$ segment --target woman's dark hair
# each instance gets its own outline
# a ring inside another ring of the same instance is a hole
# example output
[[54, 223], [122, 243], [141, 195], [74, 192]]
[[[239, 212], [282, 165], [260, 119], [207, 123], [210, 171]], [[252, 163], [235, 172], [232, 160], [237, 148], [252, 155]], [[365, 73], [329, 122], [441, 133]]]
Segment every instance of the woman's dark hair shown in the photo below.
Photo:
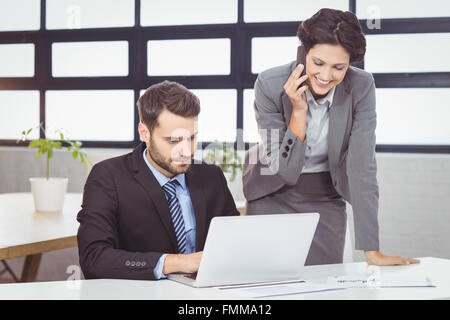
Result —
[[145, 124], [151, 133], [158, 124], [157, 120], [161, 112], [165, 109], [177, 115], [187, 118], [196, 117], [200, 111], [200, 102], [197, 96], [195, 95], [182, 85], [176, 82], [166, 81], [155, 84], [149, 87], [137, 102], [140, 120]]
[[362, 29], [357, 17], [351, 12], [326, 8], [322, 8], [318, 12], [308, 19], [302, 22], [297, 31], [297, 36], [307, 52], [316, 44], [324, 43], [331, 44], [340, 44], [350, 54], [350, 62], [360, 61], [364, 56], [366, 49], [366, 40]]

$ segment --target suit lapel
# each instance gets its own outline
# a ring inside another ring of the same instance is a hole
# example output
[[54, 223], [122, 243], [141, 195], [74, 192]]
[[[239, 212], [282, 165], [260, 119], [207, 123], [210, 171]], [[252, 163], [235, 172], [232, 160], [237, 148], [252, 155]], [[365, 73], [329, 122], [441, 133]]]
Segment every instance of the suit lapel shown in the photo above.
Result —
[[196, 251], [201, 251], [205, 242], [207, 230], [206, 229], [206, 209], [205, 196], [203, 190], [204, 187], [201, 181], [195, 171], [194, 165], [192, 165], [186, 173], [186, 183], [188, 187], [194, 211], [196, 222]]
[[330, 111], [329, 120], [328, 145], [328, 155], [330, 166], [335, 166], [338, 162], [348, 122], [348, 119], [351, 108], [352, 98], [348, 88], [347, 78], [345, 78], [343, 82], [337, 86]]
[[157, 210], [157, 212], [169, 236], [174, 252], [177, 252], [178, 245], [172, 219], [169, 208], [168, 203], [163, 190], [160, 185], [143, 160], [143, 151], [145, 146], [136, 148], [133, 154], [133, 165], [135, 173], [134, 177], [144, 188], [153, 202]]

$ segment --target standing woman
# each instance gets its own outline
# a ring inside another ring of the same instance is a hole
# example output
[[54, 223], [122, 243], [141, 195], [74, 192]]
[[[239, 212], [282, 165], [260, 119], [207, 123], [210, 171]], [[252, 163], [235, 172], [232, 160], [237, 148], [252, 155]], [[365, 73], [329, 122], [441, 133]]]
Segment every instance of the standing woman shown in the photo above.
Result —
[[247, 200], [247, 214], [320, 212], [320, 220], [305, 265], [342, 263], [346, 229], [346, 200], [352, 204], [355, 228], [355, 246], [357, 250], [364, 250], [367, 262], [376, 265], [399, 265], [420, 262], [414, 259], [383, 255], [379, 250], [378, 227], [378, 187], [376, 177], [375, 138], [376, 119], [374, 78], [370, 73], [349, 65], [363, 58], [366, 48], [366, 41], [358, 19], [353, 13], [330, 9], [322, 9], [300, 25], [297, 34], [302, 44], [299, 48], [297, 61], [261, 72], [255, 83], [255, 112], [262, 143], [247, 151], [243, 177], [244, 194]]

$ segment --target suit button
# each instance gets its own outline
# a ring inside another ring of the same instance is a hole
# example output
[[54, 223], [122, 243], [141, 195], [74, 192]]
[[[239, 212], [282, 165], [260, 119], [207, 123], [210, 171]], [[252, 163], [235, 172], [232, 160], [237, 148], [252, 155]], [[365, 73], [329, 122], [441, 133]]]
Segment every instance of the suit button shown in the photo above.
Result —
[[141, 262], [137, 261], [139, 262], [136, 262], [136, 266], [139, 267], [141, 266]]
[[144, 260], [142, 263], [141, 261], [141, 265], [143, 268], [146, 264], [146, 262]]
[[136, 264], [136, 262], [135, 261], [131, 261], [131, 265], [133, 268]]
[[293, 143], [293, 140], [292, 139], [288, 139], [287, 143], [290, 145], [294, 144]]
[[131, 265], [129, 264], [131, 264], [129, 260], [128, 259], [125, 263], [125, 264], [127, 267]]
[[285, 158], [289, 155], [285, 152], [282, 153], [283, 158]]
[[290, 150], [290, 147], [289, 146], [285, 146], [285, 150], [288, 151]]

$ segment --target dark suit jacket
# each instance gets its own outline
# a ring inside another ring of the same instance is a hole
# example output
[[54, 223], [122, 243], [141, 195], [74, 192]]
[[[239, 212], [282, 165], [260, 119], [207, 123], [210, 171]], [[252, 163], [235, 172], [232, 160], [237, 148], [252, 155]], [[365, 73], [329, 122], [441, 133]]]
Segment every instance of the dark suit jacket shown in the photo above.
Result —
[[[80, 223], [78, 234], [78, 241], [80, 264], [85, 278], [154, 279], [153, 271], [162, 253], [177, 253], [177, 241], [168, 205], [163, 190], [143, 159], [144, 142], [131, 153], [100, 162], [93, 167], [84, 188], [82, 209], [78, 214], [77, 219]], [[203, 164], [192, 164], [186, 174], [186, 182], [189, 189], [196, 219], [196, 251], [203, 250], [211, 219], [216, 216], [239, 215], [223, 174], [219, 166]]]

